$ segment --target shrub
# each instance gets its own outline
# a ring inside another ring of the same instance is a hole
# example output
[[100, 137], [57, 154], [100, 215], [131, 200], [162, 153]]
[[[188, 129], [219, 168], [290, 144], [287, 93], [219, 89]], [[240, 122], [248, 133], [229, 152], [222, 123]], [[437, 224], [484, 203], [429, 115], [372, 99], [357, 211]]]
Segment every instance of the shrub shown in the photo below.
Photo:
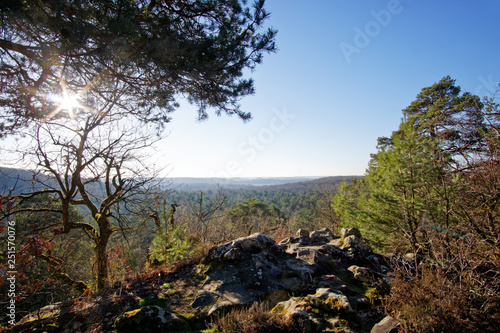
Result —
[[155, 237], [149, 249], [148, 261], [151, 266], [159, 266], [166, 265], [166, 266], [178, 263], [194, 257], [198, 257], [200, 250], [205, 250], [205, 248], [194, 239], [188, 236], [183, 228], [177, 225], [170, 229], [167, 233], [161, 228], [159, 228]]
[[434, 238], [430, 253], [425, 262], [410, 270], [406, 270], [400, 267], [396, 270], [396, 279], [392, 282], [391, 293], [385, 308], [394, 316], [399, 317], [402, 321], [406, 331], [427, 332], [497, 332], [500, 325], [500, 266], [496, 251], [476, 242], [471, 238], [465, 238], [448, 240]]

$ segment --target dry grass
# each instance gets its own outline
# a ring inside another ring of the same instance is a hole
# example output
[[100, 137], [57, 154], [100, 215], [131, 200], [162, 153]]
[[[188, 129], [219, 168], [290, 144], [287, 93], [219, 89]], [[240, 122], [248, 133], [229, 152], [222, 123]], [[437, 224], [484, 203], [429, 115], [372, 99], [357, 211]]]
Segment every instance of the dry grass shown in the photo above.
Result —
[[284, 317], [276, 313], [272, 313], [266, 304], [255, 303], [248, 308], [236, 309], [226, 314], [218, 316], [217, 318], [210, 323], [210, 327], [220, 332], [229, 333], [276, 333], [280, 332], [289, 333], [297, 333], [304, 332], [302, 325]]

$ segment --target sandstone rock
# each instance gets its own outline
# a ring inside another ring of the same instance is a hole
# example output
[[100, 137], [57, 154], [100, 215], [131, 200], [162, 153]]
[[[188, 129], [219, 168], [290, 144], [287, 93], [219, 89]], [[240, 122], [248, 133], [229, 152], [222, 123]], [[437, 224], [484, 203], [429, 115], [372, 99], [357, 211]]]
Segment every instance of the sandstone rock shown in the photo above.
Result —
[[361, 238], [357, 237], [354, 235], [350, 235], [343, 239], [344, 240], [342, 248], [345, 249], [355, 249], [363, 253], [370, 253], [371, 249], [363, 242]]
[[323, 228], [323, 229], [316, 231], [311, 232], [309, 236], [311, 243], [315, 244], [320, 243], [327, 243], [331, 241], [335, 238], [332, 232], [327, 228]]
[[[339, 316], [348, 313], [352, 316], [356, 316], [347, 297], [340, 293], [327, 288], [321, 288], [316, 290], [316, 294], [310, 294], [304, 297], [292, 297], [287, 301], [278, 303], [272, 311], [283, 315], [295, 321], [302, 323], [307, 332], [322, 332], [327, 329], [335, 327], [338, 323], [342, 321]], [[343, 322], [347, 323], [344, 319]]]
[[304, 229], [299, 229], [296, 234], [297, 236], [298, 237], [302, 239], [302, 241], [307, 241], [309, 240], [309, 236], [310, 232]]
[[415, 266], [419, 264], [421, 260], [421, 258], [418, 254], [409, 252], [411, 253], [406, 253], [403, 257], [403, 261], [411, 265], [415, 265]]
[[280, 301], [290, 293], [295, 293], [303, 289], [311, 280], [311, 268], [309, 264], [288, 254], [270, 238], [262, 234], [254, 234], [210, 249], [203, 261], [203, 272], [206, 278], [192, 305], [195, 308], [205, 311], [210, 315], [221, 309], [234, 306], [247, 304], [267, 297], [275, 302]]
[[322, 308], [328, 311], [332, 311], [336, 312], [345, 311], [352, 312], [353, 309], [347, 297], [339, 292], [335, 292], [328, 288], [321, 288], [316, 290], [316, 294], [306, 296], [306, 300], [310, 301], [312, 304]]
[[355, 228], [342, 228], [341, 231], [341, 238], [345, 238], [351, 235], [361, 239], [362, 237], [360, 232], [359, 229], [354, 227]]
[[[276, 243], [271, 239], [264, 235], [259, 233], [255, 233], [247, 237], [243, 237], [232, 241], [222, 245], [216, 247], [212, 247], [203, 261], [211, 261], [223, 259], [224, 255], [225, 255], [231, 250], [234, 252], [255, 254], [260, 253], [263, 249], [273, 247]], [[229, 257], [239, 257], [234, 253], [229, 255]], [[273, 250], [279, 251], [277, 247]]]
[[310, 273], [321, 276], [322, 275], [334, 273], [334, 267], [332, 259], [328, 257], [325, 253], [321, 251], [321, 248], [317, 247], [302, 247], [297, 249], [296, 256], [296, 258], [305, 262], [310, 265]]
[[398, 332], [401, 325], [399, 320], [390, 316], [387, 316], [378, 323], [374, 325], [373, 329], [372, 327], [371, 333], [396, 333]]
[[[334, 245], [334, 236], [328, 228], [309, 233], [304, 230], [300, 230], [297, 237], [291, 237], [277, 244], [270, 238], [262, 234], [253, 234], [210, 249], [199, 269], [206, 278], [191, 306], [209, 315], [225, 308], [249, 304], [255, 301], [269, 299], [273, 305], [288, 298], [288, 294], [304, 295], [319, 287], [326, 287], [332, 290], [345, 291], [352, 295], [357, 293], [342, 279], [350, 275], [348, 268], [350, 267], [356, 279], [371, 283], [370, 277], [376, 273], [381, 275], [381, 267], [385, 260], [380, 256], [370, 253], [371, 259], [360, 250], [370, 251], [362, 241], [358, 229], [349, 229], [344, 234], [355, 233], [346, 237], [349, 246], [342, 248]], [[360, 299], [365, 295], [359, 294], [354, 299]]]
[[183, 332], [190, 331], [190, 328], [186, 321], [175, 314], [167, 312], [163, 308], [156, 306], [148, 306], [136, 310], [125, 312], [115, 320], [114, 326], [117, 333], [138, 333], [161, 332]]
[[356, 266], [357, 265], [353, 265], [348, 268], [348, 270], [352, 272], [354, 276], [354, 278], [362, 282], [368, 282], [374, 278], [374, 274], [369, 268]]

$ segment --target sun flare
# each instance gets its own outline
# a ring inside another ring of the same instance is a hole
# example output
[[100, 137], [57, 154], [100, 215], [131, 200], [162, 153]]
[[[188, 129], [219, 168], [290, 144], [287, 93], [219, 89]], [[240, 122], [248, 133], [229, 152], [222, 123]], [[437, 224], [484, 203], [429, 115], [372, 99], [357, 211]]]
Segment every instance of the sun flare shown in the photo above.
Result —
[[73, 109], [81, 107], [81, 105], [78, 101], [78, 95], [73, 95], [65, 94], [60, 98], [59, 103], [59, 107], [63, 110], [73, 110]]
[[67, 113], [70, 118], [74, 118], [75, 113], [75, 109], [81, 109], [85, 107], [79, 102], [79, 94], [72, 94], [66, 91], [65, 91], [60, 95], [50, 95], [48, 98], [49, 100], [57, 105], [56, 109], [49, 114], [49, 118], [51, 118], [63, 111]]

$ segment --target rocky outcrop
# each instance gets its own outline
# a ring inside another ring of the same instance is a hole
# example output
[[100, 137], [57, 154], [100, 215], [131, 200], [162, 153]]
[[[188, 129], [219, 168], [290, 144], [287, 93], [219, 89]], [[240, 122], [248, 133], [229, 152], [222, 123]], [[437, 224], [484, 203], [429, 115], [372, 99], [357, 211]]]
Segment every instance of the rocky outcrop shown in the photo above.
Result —
[[205, 276], [205, 280], [191, 306], [210, 315], [223, 309], [250, 304], [256, 301], [267, 301], [278, 310], [291, 317], [300, 317], [307, 322], [311, 332], [320, 332], [326, 327], [335, 327], [335, 323], [342, 326], [364, 327], [371, 326], [384, 317], [377, 310], [367, 313], [374, 309], [379, 296], [388, 290], [388, 275], [390, 271], [386, 258], [372, 252], [363, 241], [358, 229], [342, 229], [342, 237], [336, 237], [328, 228], [312, 232], [300, 229], [295, 237], [288, 238], [277, 244], [264, 234], [255, 234], [235, 240], [211, 249], [199, 267], [199, 272]]
[[199, 268], [200, 273], [204, 274], [206, 278], [192, 306], [205, 311], [210, 315], [221, 308], [249, 304], [255, 301], [264, 299], [277, 302], [287, 298], [289, 293], [296, 293], [310, 286], [312, 279], [310, 265], [288, 254], [270, 238], [262, 234], [254, 234], [210, 249]]
[[380, 300], [381, 296], [388, 292], [391, 273], [387, 259], [371, 251], [356, 228], [344, 228], [337, 237], [328, 228], [316, 231], [299, 230], [296, 235], [277, 243], [266, 235], [258, 233], [211, 248], [200, 264], [187, 266], [174, 272], [150, 272], [134, 279], [125, 279], [109, 289], [79, 300], [72, 300], [46, 307], [24, 318], [9, 331], [14, 332], [29, 332], [36, 330], [51, 332], [185, 332], [204, 329], [213, 316], [237, 307], [245, 307], [257, 302], [267, 302], [273, 311], [295, 322], [307, 332], [370, 332], [393, 332], [397, 327], [397, 321], [380, 321], [385, 317]]
[[350, 325], [353, 326], [359, 326], [359, 320], [349, 300], [345, 295], [338, 291], [334, 291], [328, 288], [319, 288], [315, 294], [310, 294], [304, 297], [291, 297], [288, 301], [282, 302], [275, 306], [272, 311], [288, 317], [298, 324], [303, 326], [305, 332], [322, 332], [328, 329], [333, 329], [337, 327]]

